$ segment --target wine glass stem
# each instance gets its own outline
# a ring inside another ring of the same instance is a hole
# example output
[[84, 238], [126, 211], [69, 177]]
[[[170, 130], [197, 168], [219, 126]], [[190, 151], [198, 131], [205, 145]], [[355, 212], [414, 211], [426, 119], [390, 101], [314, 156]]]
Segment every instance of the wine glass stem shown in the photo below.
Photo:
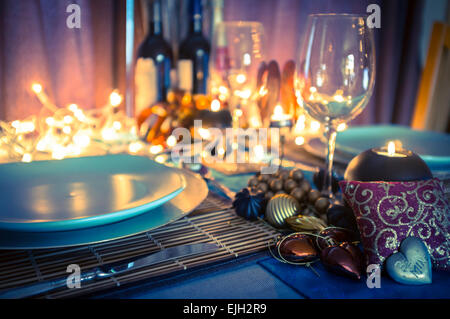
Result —
[[334, 196], [333, 197], [332, 184], [332, 173], [334, 154], [335, 151], [336, 135], [337, 134], [336, 129], [330, 122], [325, 125], [325, 133], [327, 141], [327, 148], [325, 168], [324, 176], [323, 191], [322, 190], [323, 195], [333, 200]]

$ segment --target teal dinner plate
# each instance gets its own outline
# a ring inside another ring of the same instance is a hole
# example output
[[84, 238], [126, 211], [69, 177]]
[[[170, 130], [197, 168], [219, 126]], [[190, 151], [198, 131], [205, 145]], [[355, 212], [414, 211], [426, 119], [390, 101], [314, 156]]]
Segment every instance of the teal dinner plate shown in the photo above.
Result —
[[371, 126], [359, 126], [351, 127], [344, 131], [337, 134], [336, 149], [342, 152], [346, 152], [354, 156], [368, 149], [372, 148], [385, 146], [389, 140], [399, 140], [403, 143], [403, 148], [410, 150], [419, 155], [428, 165], [433, 170], [439, 170], [450, 169], [450, 135], [446, 134], [428, 131], [421, 131], [413, 130], [409, 127], [394, 125], [375, 125]]
[[184, 177], [177, 170], [155, 162], [147, 157], [118, 154], [113, 155], [73, 158], [56, 161], [37, 161], [29, 163], [9, 163], [0, 165], [0, 231], [17, 231], [38, 232], [65, 231], [93, 227], [118, 222], [138, 215], [161, 205], [177, 196], [185, 186]]
[[104, 224], [93, 227], [63, 231], [34, 232], [5, 230], [7, 231], [0, 231], [0, 249], [40, 249], [83, 245], [109, 241], [145, 232], [168, 224], [184, 217], [197, 207], [208, 195], [208, 187], [204, 181], [200, 176], [190, 172], [180, 170], [179, 172], [186, 181], [186, 186], [179, 195], [173, 198], [157, 208], [153, 208], [133, 217], [116, 222], [117, 223]]
[[[313, 155], [321, 158], [325, 158], [326, 154], [326, 145], [322, 140], [321, 138], [317, 137], [316, 138], [312, 138], [307, 141], [308, 142], [304, 144], [304, 149], [309, 153]], [[335, 149], [334, 160], [335, 163], [338, 163], [346, 165], [354, 156], [346, 152], [343, 152], [337, 149]]]

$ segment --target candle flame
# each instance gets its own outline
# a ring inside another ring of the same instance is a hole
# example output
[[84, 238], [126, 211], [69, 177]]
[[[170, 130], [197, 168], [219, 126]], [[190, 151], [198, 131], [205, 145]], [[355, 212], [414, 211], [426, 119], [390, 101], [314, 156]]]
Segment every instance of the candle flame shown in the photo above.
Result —
[[272, 120], [281, 120], [283, 118], [284, 112], [284, 111], [281, 105], [279, 104], [277, 104], [274, 109], [272, 117]]
[[390, 156], [394, 156], [395, 154], [395, 142], [393, 141], [389, 141], [387, 147], [389, 157]]

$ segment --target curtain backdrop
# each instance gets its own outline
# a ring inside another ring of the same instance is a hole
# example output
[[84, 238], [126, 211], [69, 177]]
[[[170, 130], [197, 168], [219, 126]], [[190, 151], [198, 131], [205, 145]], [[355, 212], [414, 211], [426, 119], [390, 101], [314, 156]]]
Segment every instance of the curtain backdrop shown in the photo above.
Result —
[[[124, 52], [125, 0], [0, 0], [0, 118], [10, 120], [24, 118], [39, 111], [41, 106], [30, 90], [30, 84], [36, 81], [41, 83], [52, 100], [58, 105], [77, 103], [85, 108], [102, 107], [112, 89], [118, 86], [124, 93]], [[396, 123], [409, 125], [413, 110], [421, 70], [419, 54], [422, 0], [376, 0], [225, 0], [224, 20], [250, 20], [263, 22], [266, 33], [268, 60], [275, 59], [282, 65], [289, 59], [295, 59], [297, 49], [303, 38], [307, 14], [315, 13], [356, 13], [365, 14], [367, 5], [374, 2], [381, 6], [381, 29], [376, 30], [377, 56], [377, 75], [374, 95], [365, 110], [354, 122], [360, 124], [383, 123]], [[70, 29], [66, 27], [66, 8], [71, 2], [81, 6], [81, 29]], [[142, 39], [146, 28], [141, 0], [136, 0], [136, 47]], [[185, 0], [166, 0], [165, 7], [181, 1], [177, 7], [185, 7]], [[172, 30], [170, 18], [165, 20], [165, 29]], [[169, 38], [175, 33], [165, 32]], [[184, 34], [183, 28], [178, 34]], [[181, 29], [186, 24], [180, 23]]]

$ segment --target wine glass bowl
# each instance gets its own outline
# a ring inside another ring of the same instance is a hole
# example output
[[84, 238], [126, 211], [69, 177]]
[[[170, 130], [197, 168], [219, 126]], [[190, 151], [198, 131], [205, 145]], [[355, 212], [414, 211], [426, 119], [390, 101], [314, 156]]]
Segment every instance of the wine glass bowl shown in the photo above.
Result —
[[299, 53], [295, 81], [295, 89], [297, 97], [302, 100], [303, 108], [311, 117], [324, 124], [326, 137], [328, 141], [326, 163], [327, 170], [324, 195], [332, 198], [331, 185], [331, 174], [334, 152], [337, 126], [342, 123], [346, 123], [360, 114], [371, 98], [375, 81], [375, 48], [373, 30], [366, 24], [366, 16], [346, 14], [316, 14], [308, 16], [305, 37]]
[[229, 21], [219, 23], [216, 28], [212, 43], [210, 66], [210, 92], [213, 96], [218, 94], [221, 99], [226, 99], [232, 112], [236, 109], [244, 109], [249, 99], [253, 97], [256, 91], [256, 82], [259, 65], [264, 61], [264, 33], [262, 24], [258, 22], [242, 21]]

